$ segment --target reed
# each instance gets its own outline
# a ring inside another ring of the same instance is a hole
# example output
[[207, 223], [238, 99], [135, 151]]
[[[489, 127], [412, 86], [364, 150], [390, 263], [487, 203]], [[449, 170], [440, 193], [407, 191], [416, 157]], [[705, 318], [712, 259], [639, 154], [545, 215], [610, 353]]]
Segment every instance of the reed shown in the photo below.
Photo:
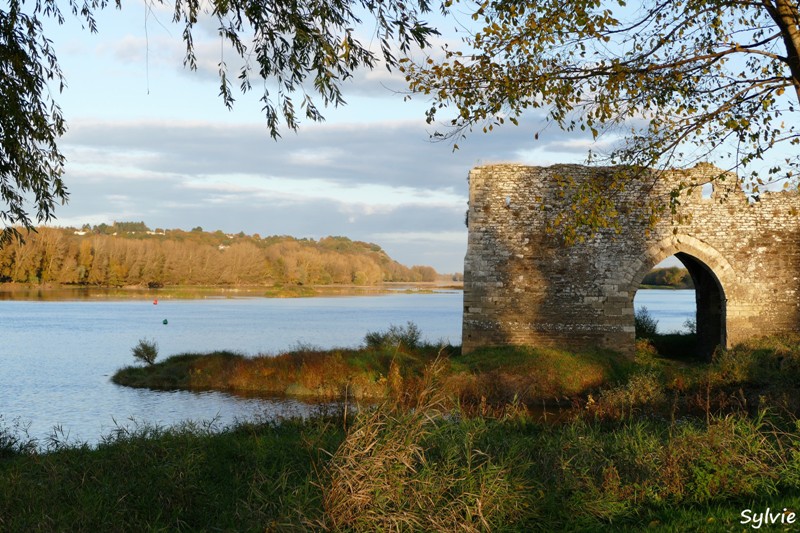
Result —
[[389, 530], [430, 531], [479, 531], [490, 530], [515, 521], [524, 511], [526, 501], [530, 498], [524, 479], [515, 474], [515, 465], [510, 457], [495, 458], [474, 445], [486, 427], [466, 420], [454, 421], [450, 401], [438, 383], [445, 367], [440, 360], [427, 369], [412, 408], [395, 402], [388, 402], [374, 409], [362, 411], [342, 443], [324, 467], [320, 486], [323, 496], [324, 519], [320, 525], [327, 529], [365, 531]]

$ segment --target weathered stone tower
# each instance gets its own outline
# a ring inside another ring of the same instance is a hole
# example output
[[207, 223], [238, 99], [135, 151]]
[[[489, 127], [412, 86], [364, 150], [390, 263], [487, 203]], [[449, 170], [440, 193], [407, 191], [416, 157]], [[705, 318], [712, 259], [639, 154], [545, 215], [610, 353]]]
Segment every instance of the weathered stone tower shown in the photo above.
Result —
[[679, 184], [701, 183], [722, 172], [705, 163], [687, 171], [673, 171], [629, 182], [623, 191], [616, 191], [611, 208], [618, 218], [618, 229], [605, 228], [583, 240], [567, 246], [561, 235], [550, 230], [559, 216], [570, 212], [573, 192], [587, 185], [602, 189], [609, 174], [619, 169], [563, 165], [548, 167], [497, 165], [477, 167], [470, 172], [469, 242], [465, 261], [463, 349], [466, 353], [482, 346], [514, 344], [576, 348], [599, 345], [632, 355], [634, 347], [634, 295], [643, 277], [654, 266], [674, 253], [689, 270], [696, 288], [698, 342], [700, 351], [708, 356], [717, 345], [730, 346], [749, 337], [800, 328], [800, 195], [793, 193], [765, 193], [758, 202], [748, 202], [733, 174], [715, 182], [711, 198], [704, 198], [699, 187], [681, 196], [679, 209], [648, 220], [648, 203], [664, 202]]

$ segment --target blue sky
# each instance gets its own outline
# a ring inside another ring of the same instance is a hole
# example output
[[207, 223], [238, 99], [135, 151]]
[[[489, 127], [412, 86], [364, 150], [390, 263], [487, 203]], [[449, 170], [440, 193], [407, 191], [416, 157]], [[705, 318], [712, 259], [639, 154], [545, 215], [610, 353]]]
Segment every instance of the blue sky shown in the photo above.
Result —
[[[504, 127], [489, 135], [475, 133], [454, 153], [448, 143], [431, 143], [423, 112], [428, 103], [420, 96], [404, 102], [402, 76], [380, 69], [362, 72], [343, 86], [347, 106], [324, 110], [325, 123], [304, 122], [297, 134], [286, 130], [277, 142], [268, 136], [257, 93], [238, 97], [232, 112], [227, 110], [218, 96], [217, 64], [222, 50], [212, 25], [199, 25], [195, 38], [199, 67], [196, 73], [184, 68], [181, 29], [171, 23], [167, 12], [146, 16], [144, 4], [131, 3], [119, 11], [112, 8], [98, 14], [98, 34], [83, 30], [75, 19], [48, 29], [69, 85], [57, 98], [70, 128], [60, 144], [68, 160], [65, 177], [70, 193], [70, 203], [57, 209], [57, 225], [69, 226], [143, 220], [152, 227], [214, 230], [318, 238], [334, 234], [377, 243], [403, 264], [429, 264], [441, 272], [462, 271], [466, 244], [467, 173], [476, 164], [512, 161], [538, 165], [583, 161], [591, 140], [550, 128], [535, 142], [532, 134], [542, 124], [533, 114], [519, 127]], [[232, 55], [225, 57], [235, 67]]]
[[[478, 132], [459, 142], [460, 150], [453, 152], [450, 144], [429, 142], [429, 135], [436, 127], [425, 124], [424, 111], [431, 104], [419, 95], [405, 102], [403, 76], [381, 68], [361, 72], [342, 86], [347, 106], [324, 110], [326, 123], [303, 122], [298, 133], [284, 130], [282, 139], [274, 142], [268, 135], [257, 90], [247, 95], [236, 94], [234, 110], [228, 111], [219, 97], [218, 63], [223, 57], [235, 75], [237, 59], [222, 49], [213, 22], [200, 20], [194, 35], [199, 70], [191, 71], [183, 66], [184, 48], [180, 27], [171, 23], [170, 9], [133, 2], [118, 10], [110, 8], [97, 14], [99, 32], [91, 35], [71, 16], [62, 27], [50, 21], [47, 26], [69, 86], [55, 97], [67, 119], [68, 131], [60, 143], [67, 160], [65, 179], [71, 195], [69, 204], [58, 208], [56, 225], [69, 226], [143, 220], [152, 227], [214, 230], [316, 238], [335, 234], [377, 243], [404, 265], [427, 264], [442, 272], [462, 271], [467, 238], [465, 223], [468, 169], [480, 164], [514, 162], [536, 165], [583, 162], [593, 142], [589, 134], [549, 128], [533, 136], [545, 122], [534, 110], [517, 127], [505, 126], [488, 135]], [[448, 31], [456, 21], [433, 22], [444, 33], [437, 43], [456, 40]], [[370, 42], [369, 32], [363, 29], [362, 42]]]

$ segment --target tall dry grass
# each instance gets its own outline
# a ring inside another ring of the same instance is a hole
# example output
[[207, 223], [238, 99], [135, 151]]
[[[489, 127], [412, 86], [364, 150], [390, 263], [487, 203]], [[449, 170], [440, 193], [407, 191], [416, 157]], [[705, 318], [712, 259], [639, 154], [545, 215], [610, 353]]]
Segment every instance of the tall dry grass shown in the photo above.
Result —
[[520, 480], [515, 477], [510, 462], [499, 462], [472, 444], [481, 428], [458, 418], [447, 395], [438, 384], [445, 364], [439, 360], [426, 371], [411, 406], [395, 401], [361, 412], [342, 443], [324, 467], [321, 483], [325, 520], [319, 525], [333, 530], [372, 531], [483, 531], [493, 529], [524, 509], [528, 493]]

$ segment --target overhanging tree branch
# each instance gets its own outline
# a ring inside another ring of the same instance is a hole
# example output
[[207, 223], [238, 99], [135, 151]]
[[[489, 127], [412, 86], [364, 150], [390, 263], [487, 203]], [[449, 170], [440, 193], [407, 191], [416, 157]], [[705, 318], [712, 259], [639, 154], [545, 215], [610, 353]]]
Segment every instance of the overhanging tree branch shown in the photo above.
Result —
[[[447, 130], [437, 132], [440, 138], [457, 138], [485, 123], [495, 125], [520, 116], [527, 108], [547, 108], [549, 119], [565, 129], [589, 129], [596, 138], [603, 130], [637, 117], [666, 130], [655, 142], [644, 142], [650, 135], [633, 135], [623, 155], [638, 152], [637, 160], [663, 164], [667, 153], [674, 153], [675, 147], [688, 142], [722, 149], [726, 136], [703, 137], [699, 132], [718, 131], [731, 127], [730, 113], [755, 114], [760, 120], [740, 120], [733, 129], [740, 140], [749, 139], [755, 153], [764, 154], [756, 140], [764, 135], [772, 139], [793, 139], [797, 126], [780, 118], [788, 109], [783, 91], [800, 83], [796, 44], [800, 43], [796, 0], [764, 0], [756, 3], [725, 0], [688, 0], [679, 4], [666, 1], [641, 3], [641, 9], [620, 7], [624, 2], [596, 2], [589, 0], [533, 0], [522, 2], [489, 1], [475, 10], [482, 27], [463, 37], [468, 54], [446, 48], [443, 59], [404, 65], [411, 90], [434, 97], [427, 116], [432, 124], [443, 110], [452, 106], [456, 111]], [[661, 124], [656, 117], [670, 117], [670, 124]], [[685, 125], [698, 134], [686, 136]]]
[[[340, 85], [360, 68], [374, 68], [381, 60], [390, 70], [398, 65], [397, 53], [406, 54], [413, 47], [424, 47], [437, 31], [420, 18], [431, 9], [429, 0], [329, 0], [214, 0], [202, 3], [198, 0], [156, 0], [163, 5], [172, 3], [173, 22], [181, 25], [185, 49], [184, 66], [197, 69], [194, 36], [195, 25], [205, 16], [217, 20], [219, 37], [244, 64], [233, 77], [224, 59], [218, 65], [220, 96], [225, 106], [235, 104], [231, 79], [238, 78], [241, 92], [252, 90], [251, 77], [264, 80], [261, 100], [269, 134], [277, 140], [282, 129], [297, 130], [302, 118], [314, 121], [324, 121], [317, 99], [326, 107], [345, 104]], [[1, 244], [18, 235], [17, 225], [32, 229], [34, 222], [46, 222], [53, 218], [56, 204], [67, 202], [68, 196], [62, 177], [65, 160], [56, 142], [65, 130], [65, 122], [49, 90], [50, 83], [63, 89], [64, 80], [51, 44], [44, 33], [42, 19], [51, 19], [60, 24], [66, 23], [58, 0], [33, 0], [32, 5], [26, 5], [25, 0], [9, 0], [7, 9], [0, 9], [0, 202]], [[91, 32], [98, 31], [94, 13], [111, 5], [107, 0], [66, 0], [66, 8]], [[356, 39], [354, 28], [360, 24], [362, 13], [374, 17], [379, 49], [376, 53]], [[35, 215], [28, 212], [29, 199], [35, 210]], [[300, 102], [300, 110], [296, 109], [294, 98]], [[120, 0], [115, 0], [113, 5], [120, 7]]]

